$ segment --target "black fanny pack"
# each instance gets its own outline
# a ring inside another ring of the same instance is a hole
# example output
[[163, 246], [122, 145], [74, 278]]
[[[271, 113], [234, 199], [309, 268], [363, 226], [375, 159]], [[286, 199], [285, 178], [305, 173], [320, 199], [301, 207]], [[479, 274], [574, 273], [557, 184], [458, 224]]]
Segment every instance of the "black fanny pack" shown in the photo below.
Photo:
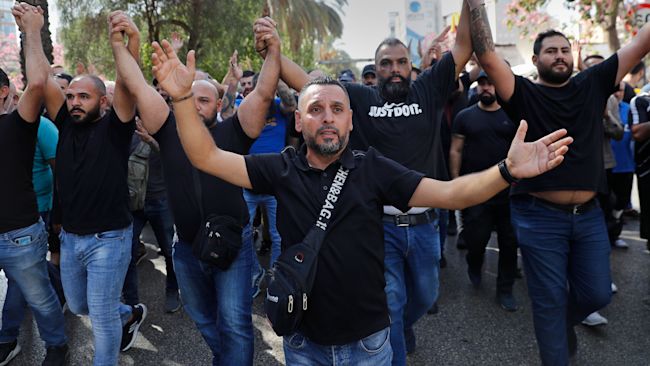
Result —
[[318, 253], [322, 244], [335, 205], [339, 198], [349, 171], [341, 166], [335, 176], [316, 223], [310, 230], [302, 242], [291, 246], [285, 249], [275, 262], [271, 268], [268, 280], [267, 292], [264, 304], [265, 311], [275, 333], [279, 336], [289, 335], [298, 330], [300, 323], [309, 307], [309, 298], [316, 275], [318, 260]]
[[202, 194], [199, 175], [197, 170], [193, 168], [193, 175], [194, 187], [201, 216], [202, 224], [197, 232], [192, 245], [192, 252], [195, 257], [204, 262], [215, 266], [221, 270], [227, 270], [237, 257], [242, 245], [242, 226], [240, 222], [231, 216], [224, 215], [210, 214], [206, 219], [203, 209]]
[[221, 215], [210, 215], [199, 229], [192, 244], [192, 251], [195, 257], [202, 261], [213, 265], [222, 270], [227, 270], [237, 257], [242, 245], [242, 227], [235, 219], [229, 216]]

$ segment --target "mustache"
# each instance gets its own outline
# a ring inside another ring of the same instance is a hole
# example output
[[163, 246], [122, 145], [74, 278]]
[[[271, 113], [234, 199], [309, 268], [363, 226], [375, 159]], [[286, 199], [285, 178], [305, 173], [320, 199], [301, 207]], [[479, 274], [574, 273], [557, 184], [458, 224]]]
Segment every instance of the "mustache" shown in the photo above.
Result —
[[332, 130], [336, 132], [337, 134], [339, 133], [339, 129], [337, 127], [333, 126], [322, 126], [318, 128], [316, 132], [319, 133], [325, 130]]
[[77, 111], [80, 112], [85, 113], [87, 112], [80, 108], [75, 108], [77, 107], [73, 108], [70, 111], [70, 113]]
[[552, 66], [563, 65], [568, 67], [568, 64], [566, 62], [562, 61], [558, 61], [554, 63], [553, 62]]

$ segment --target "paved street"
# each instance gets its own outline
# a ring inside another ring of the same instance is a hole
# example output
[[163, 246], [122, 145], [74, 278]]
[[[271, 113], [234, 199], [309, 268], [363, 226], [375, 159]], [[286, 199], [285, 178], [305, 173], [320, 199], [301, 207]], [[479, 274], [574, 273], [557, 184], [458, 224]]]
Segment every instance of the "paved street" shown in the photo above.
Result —
[[[409, 358], [410, 365], [539, 365], [533, 330], [530, 305], [527, 299], [523, 280], [516, 283], [515, 292], [523, 308], [515, 313], [507, 313], [499, 308], [494, 301], [494, 287], [497, 252], [493, 249], [488, 251], [483, 286], [479, 291], [472, 288], [465, 274], [464, 253], [455, 249], [455, 238], [449, 237], [447, 248], [448, 267], [441, 272], [440, 312], [435, 315], [428, 315], [417, 324], [418, 348]], [[605, 366], [614, 365], [637, 366], [650, 366], [650, 306], [642, 301], [650, 294], [650, 257], [638, 236], [638, 221], [631, 221], [622, 236], [631, 246], [626, 250], [614, 250], [612, 254], [613, 277], [619, 289], [610, 306], [600, 313], [609, 319], [608, 325], [593, 329], [582, 326], [578, 328], [579, 350], [574, 365]], [[164, 260], [156, 255], [156, 246], [148, 244], [148, 258], [139, 265], [141, 299], [149, 306], [149, 315], [141, 330], [141, 334], [134, 348], [121, 356], [120, 365], [209, 365], [211, 361], [210, 353], [188, 316], [181, 312], [170, 314], [163, 313], [164, 277]], [[263, 316], [262, 301], [260, 296], [254, 304], [255, 344], [255, 365], [283, 365], [281, 340], [272, 333]], [[92, 336], [88, 319], [67, 313], [66, 318], [72, 353], [71, 365], [91, 365]], [[40, 365], [44, 351], [35, 326], [30, 315], [25, 321], [19, 341], [24, 350], [10, 365]], [[154, 243], [148, 231], [144, 238], [147, 243]], [[0, 300], [4, 298], [4, 288], [1, 289]]]

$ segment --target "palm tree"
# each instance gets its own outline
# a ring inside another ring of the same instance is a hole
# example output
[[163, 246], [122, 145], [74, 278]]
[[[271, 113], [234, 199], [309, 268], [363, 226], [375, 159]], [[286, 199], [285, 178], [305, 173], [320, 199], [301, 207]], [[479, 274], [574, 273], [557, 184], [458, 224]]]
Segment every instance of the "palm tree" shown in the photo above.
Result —
[[[41, 38], [45, 55], [49, 62], [52, 63], [53, 61], [53, 46], [52, 44], [51, 33], [49, 29], [49, 21], [48, 4], [47, 0], [22, 0], [30, 5], [39, 6], [44, 10], [44, 25], [41, 31]], [[24, 42], [24, 37], [21, 33], [21, 43], [20, 58], [21, 70], [23, 77], [23, 81], [26, 86], [25, 58], [23, 50]]]
[[269, 15], [278, 22], [280, 32], [288, 37], [290, 41], [290, 48], [293, 53], [297, 53], [303, 45], [304, 41], [312, 41], [329, 37], [336, 38], [341, 36], [343, 29], [343, 25], [341, 17], [343, 6], [347, 5], [347, 0], [266, 0], [266, 4], [270, 11]]

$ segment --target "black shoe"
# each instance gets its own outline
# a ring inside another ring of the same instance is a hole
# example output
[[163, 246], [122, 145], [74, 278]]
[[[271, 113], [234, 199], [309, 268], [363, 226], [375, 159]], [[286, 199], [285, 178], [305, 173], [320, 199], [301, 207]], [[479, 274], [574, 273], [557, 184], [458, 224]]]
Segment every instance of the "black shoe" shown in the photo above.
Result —
[[497, 301], [503, 309], [509, 312], [514, 312], [518, 310], [518, 305], [516, 300], [512, 293], [498, 293], [497, 296]]
[[470, 281], [474, 288], [476, 288], [480, 287], [482, 276], [480, 271], [477, 273], [468, 268], [467, 273], [468, 273], [468, 277]]
[[437, 300], [427, 312], [427, 314], [434, 315], [432, 314], [437, 314], [439, 312], [439, 308], [437, 302]]
[[137, 338], [139, 328], [142, 323], [147, 315], [147, 307], [143, 304], [138, 304], [132, 307], [132, 319], [123, 326], [123, 330], [121, 342], [121, 351], [126, 351], [132, 347], [135, 342]]
[[464, 239], [463, 235], [458, 235], [456, 245], [457, 249], [462, 250], [468, 249]]
[[407, 354], [411, 354], [415, 352], [416, 346], [416, 337], [412, 327], [408, 327], [410, 328], [405, 328], [404, 333], [405, 342], [406, 346], [406, 350]]
[[19, 346], [16, 339], [12, 342], [6, 343], [0, 343], [0, 366], [6, 365], [19, 353], [21, 349], [20, 344]]
[[65, 345], [59, 346], [53, 346], [47, 347], [47, 351], [46, 356], [41, 366], [59, 366], [66, 365], [69, 357], [68, 346], [64, 344]]
[[439, 267], [441, 268], [445, 268], [447, 267], [447, 263], [446, 259], [444, 255], [442, 255], [439, 262]]
[[173, 313], [181, 309], [181, 303], [178, 290], [166, 290], [165, 301], [165, 312], [168, 313]]
[[577, 336], [575, 332], [575, 330], [573, 326], [569, 326], [567, 329], [567, 339], [568, 345], [569, 357], [574, 357], [577, 351]]

